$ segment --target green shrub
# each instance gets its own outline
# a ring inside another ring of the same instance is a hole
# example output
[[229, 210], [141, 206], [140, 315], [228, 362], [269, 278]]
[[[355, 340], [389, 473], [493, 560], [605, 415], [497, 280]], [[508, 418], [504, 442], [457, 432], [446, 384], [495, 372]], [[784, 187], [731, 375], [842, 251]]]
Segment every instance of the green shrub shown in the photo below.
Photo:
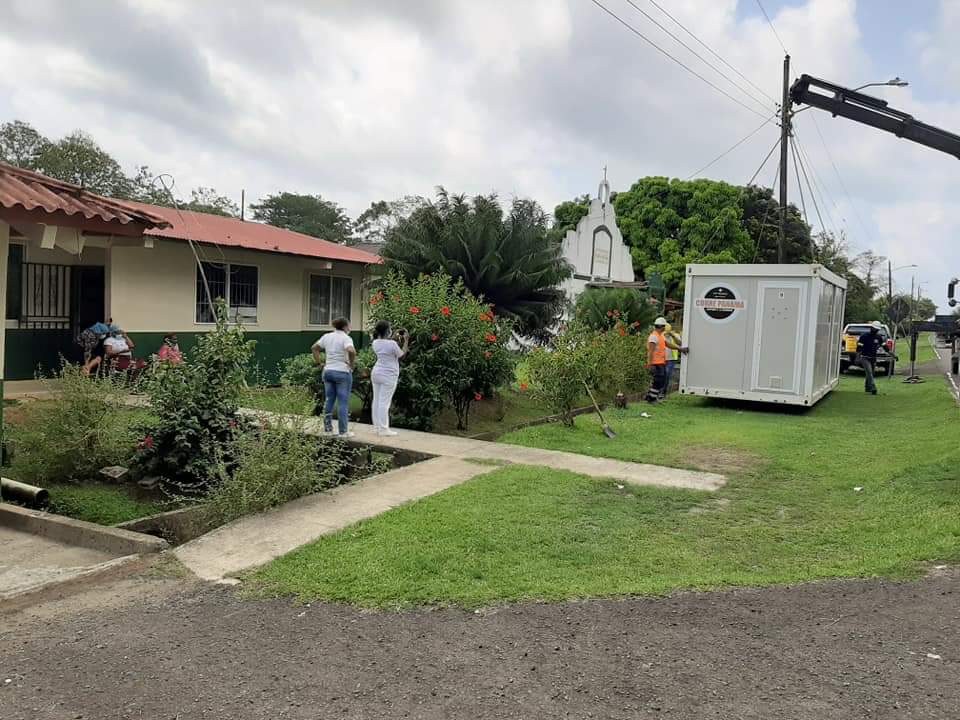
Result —
[[585, 393], [585, 384], [595, 391], [608, 385], [609, 371], [603, 364], [604, 357], [603, 336], [581, 325], [573, 324], [555, 338], [549, 348], [537, 348], [528, 354], [526, 362], [527, 371], [533, 392], [545, 402], [554, 413], [558, 414], [565, 425], [573, 427], [572, 411], [577, 408]]
[[597, 378], [598, 387], [603, 394], [611, 396], [619, 392], [626, 394], [641, 392], [649, 385], [650, 374], [646, 366], [646, 332], [628, 332], [624, 323], [618, 323], [609, 331], [599, 334], [600, 342], [597, 347], [599, 374]]
[[[300, 354], [280, 361], [280, 382], [283, 387], [304, 387], [310, 390], [316, 400], [314, 411], [315, 416], [321, 414], [325, 395], [322, 373], [322, 367], [316, 364], [312, 354]], [[377, 358], [370, 348], [358, 351], [353, 374], [352, 393], [361, 400], [361, 418], [369, 419], [372, 406], [372, 384], [370, 380], [370, 373]]]
[[595, 331], [614, 330], [620, 322], [633, 331], [644, 330], [650, 326], [655, 318], [657, 310], [646, 295], [632, 288], [589, 288], [578, 296], [575, 308], [575, 317], [577, 322]]
[[206, 498], [209, 519], [217, 525], [248, 514], [255, 513], [337, 484], [342, 470], [341, 454], [338, 448], [333, 448], [334, 441], [324, 442], [304, 433], [294, 420], [283, 427], [237, 433], [224, 454], [224, 458], [215, 469], [216, 481]]
[[514, 360], [506, 345], [512, 331], [511, 323], [495, 315], [495, 309], [470, 293], [460, 281], [455, 283], [446, 275], [422, 276], [412, 282], [392, 272], [384, 278], [379, 292], [371, 298], [371, 322], [388, 319], [396, 330], [406, 329], [411, 339], [409, 352], [403, 363], [394, 403], [396, 410], [396, 424], [421, 429], [430, 429], [436, 416], [447, 401], [455, 409], [460, 430], [467, 429], [470, 409], [473, 403], [493, 394], [497, 388], [512, 378]]
[[224, 450], [242, 428], [237, 413], [246, 385], [255, 343], [247, 340], [242, 326], [228, 326], [225, 304], [221, 300], [216, 307], [217, 322], [213, 330], [199, 336], [195, 350], [180, 364], [156, 363], [141, 383], [150, 398], [152, 410], [159, 418], [155, 425], [145, 429], [136, 458], [138, 473], [159, 477], [165, 490], [177, 495], [202, 493], [208, 487], [213, 469], [224, 462]]
[[81, 481], [93, 478], [99, 469], [111, 465], [127, 465], [134, 455], [138, 434], [131, 426], [131, 413], [125, 409], [124, 400], [130, 389], [122, 380], [108, 377], [101, 379], [84, 376], [77, 366], [64, 365], [57, 378], [57, 385], [49, 388], [55, 391], [54, 399], [25, 404], [23, 421], [10, 429], [14, 447], [11, 475], [21, 481], [42, 485], [65, 480]]

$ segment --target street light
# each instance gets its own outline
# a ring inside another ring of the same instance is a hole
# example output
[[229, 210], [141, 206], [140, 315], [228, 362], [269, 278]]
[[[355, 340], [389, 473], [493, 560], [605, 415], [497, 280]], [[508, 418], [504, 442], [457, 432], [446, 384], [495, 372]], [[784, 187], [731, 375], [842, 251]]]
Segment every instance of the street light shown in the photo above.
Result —
[[893, 288], [892, 281], [892, 273], [903, 269], [912, 268], [918, 268], [918, 265], [912, 264], [901, 266], [893, 269], [889, 260], [888, 262], [888, 304], [892, 303], [892, 292]]
[[910, 82], [903, 80], [898, 76], [884, 82], [873, 82], [862, 85], [854, 89], [854, 93], [868, 87], [879, 86], [906, 87]]

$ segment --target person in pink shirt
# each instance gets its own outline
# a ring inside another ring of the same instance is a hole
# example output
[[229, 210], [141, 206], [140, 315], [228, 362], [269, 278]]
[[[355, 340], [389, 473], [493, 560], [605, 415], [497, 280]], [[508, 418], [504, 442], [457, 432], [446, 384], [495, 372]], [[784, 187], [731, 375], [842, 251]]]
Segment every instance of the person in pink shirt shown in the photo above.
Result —
[[178, 344], [178, 340], [175, 333], [168, 333], [164, 338], [160, 349], [158, 353], [159, 360], [163, 362], [168, 362], [175, 365], [181, 363], [183, 359]]

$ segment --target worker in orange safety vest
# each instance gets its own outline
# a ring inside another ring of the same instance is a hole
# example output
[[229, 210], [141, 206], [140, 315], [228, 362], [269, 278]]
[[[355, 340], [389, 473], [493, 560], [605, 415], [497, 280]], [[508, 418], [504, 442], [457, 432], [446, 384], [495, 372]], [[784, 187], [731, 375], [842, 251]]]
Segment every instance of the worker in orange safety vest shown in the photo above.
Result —
[[649, 335], [647, 344], [648, 360], [647, 365], [652, 369], [653, 377], [651, 386], [646, 396], [646, 400], [651, 403], [655, 403], [663, 398], [666, 392], [667, 372], [667, 365], [670, 358], [670, 350], [677, 350], [684, 354], [688, 352], [687, 348], [679, 346], [665, 336], [665, 330], [667, 323], [666, 319], [661, 316], [654, 321], [654, 331]]

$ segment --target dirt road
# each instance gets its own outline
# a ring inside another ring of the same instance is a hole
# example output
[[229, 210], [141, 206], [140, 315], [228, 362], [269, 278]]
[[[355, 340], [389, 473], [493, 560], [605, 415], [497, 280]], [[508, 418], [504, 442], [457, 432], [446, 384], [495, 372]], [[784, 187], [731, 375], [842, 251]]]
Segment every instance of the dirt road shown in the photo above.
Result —
[[671, 598], [507, 606], [473, 613], [449, 608], [384, 614], [331, 605], [302, 606], [286, 601], [240, 600], [231, 589], [169, 579], [129, 580], [0, 618], [0, 716], [6, 720], [125, 719], [506, 718], [772, 718], [806, 720], [821, 718], [958, 718], [960, 707], [960, 572], [952, 569], [908, 585], [881, 581], [821, 583], [792, 588], [679, 595]]

